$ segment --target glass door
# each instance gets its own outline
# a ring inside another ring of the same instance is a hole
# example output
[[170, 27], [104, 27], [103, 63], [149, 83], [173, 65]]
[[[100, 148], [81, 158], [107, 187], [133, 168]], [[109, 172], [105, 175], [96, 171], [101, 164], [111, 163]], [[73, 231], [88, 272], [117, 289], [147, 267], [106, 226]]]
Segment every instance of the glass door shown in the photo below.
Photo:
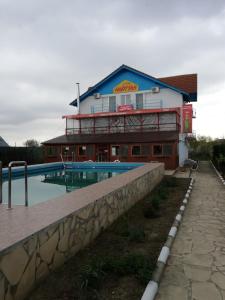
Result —
[[109, 96], [109, 112], [116, 112], [116, 96]]

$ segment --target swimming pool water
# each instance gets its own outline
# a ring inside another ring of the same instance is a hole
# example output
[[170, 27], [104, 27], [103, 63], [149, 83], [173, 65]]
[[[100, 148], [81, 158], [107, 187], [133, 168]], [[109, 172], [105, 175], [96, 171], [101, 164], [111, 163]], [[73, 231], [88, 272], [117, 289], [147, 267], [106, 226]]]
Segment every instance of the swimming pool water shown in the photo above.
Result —
[[[28, 176], [28, 200], [29, 206], [52, 199], [74, 190], [79, 189], [117, 175], [127, 171], [128, 170], [81, 170], [73, 169], [65, 170], [60, 169], [52, 171], [46, 171], [39, 174], [32, 175]], [[25, 198], [24, 191], [25, 191], [24, 184], [24, 177], [18, 177], [13, 179], [12, 184], [12, 205], [24, 205]], [[3, 203], [8, 203], [8, 181], [4, 180], [3, 183]]]

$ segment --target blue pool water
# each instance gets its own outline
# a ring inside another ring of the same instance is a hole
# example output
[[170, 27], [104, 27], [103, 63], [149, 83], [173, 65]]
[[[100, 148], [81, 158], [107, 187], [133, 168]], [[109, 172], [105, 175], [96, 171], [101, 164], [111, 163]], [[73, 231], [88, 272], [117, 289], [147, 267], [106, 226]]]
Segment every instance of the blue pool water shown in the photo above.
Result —
[[[64, 194], [104, 180], [122, 173], [128, 170], [104, 169], [70, 169], [65, 169], [59, 168], [59, 169], [48, 171], [43, 171], [38, 174], [33, 174], [28, 176], [28, 200], [29, 206], [55, 198]], [[18, 176], [20, 177], [13, 178], [12, 185], [12, 205], [24, 205], [25, 197], [24, 177]], [[4, 179], [3, 184], [3, 203], [8, 203], [8, 181]]]

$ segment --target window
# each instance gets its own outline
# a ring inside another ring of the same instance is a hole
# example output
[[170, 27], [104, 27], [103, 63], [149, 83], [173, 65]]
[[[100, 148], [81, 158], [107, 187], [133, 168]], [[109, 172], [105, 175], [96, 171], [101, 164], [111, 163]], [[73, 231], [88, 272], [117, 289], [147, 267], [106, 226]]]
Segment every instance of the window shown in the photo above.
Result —
[[136, 94], [136, 109], [143, 109], [143, 94]]
[[111, 155], [114, 156], [118, 156], [119, 154], [119, 148], [121, 148], [117, 145], [113, 145], [111, 148]]
[[92, 158], [94, 155], [94, 149], [95, 151], [94, 145], [87, 145], [86, 148], [86, 154], [88, 158]]
[[119, 156], [123, 158], [127, 158], [128, 156], [128, 145], [121, 145], [119, 151]]
[[121, 105], [124, 105], [131, 104], [131, 94], [126, 94], [128, 95], [121, 95]]
[[173, 152], [173, 145], [171, 144], [165, 144], [161, 145], [153, 145], [153, 155], [156, 156], [172, 156]]
[[164, 144], [163, 147], [163, 155], [166, 156], [170, 156], [174, 153], [172, 153], [173, 148], [171, 144]]
[[47, 155], [50, 156], [57, 156], [58, 152], [58, 147], [52, 146], [48, 146], [47, 149]]
[[140, 145], [136, 145], [132, 146], [132, 156], [146, 156], [150, 155], [150, 148], [149, 144], [144, 144]]
[[133, 146], [132, 149], [132, 156], [136, 156], [141, 155], [141, 146]]
[[162, 154], [162, 145], [153, 145], [153, 155], [156, 156], [161, 156]]
[[150, 155], [150, 145], [148, 144], [143, 144], [141, 147], [141, 153], [143, 156], [147, 156]]
[[85, 156], [86, 154], [86, 146], [84, 145], [80, 146], [79, 147], [79, 156]]

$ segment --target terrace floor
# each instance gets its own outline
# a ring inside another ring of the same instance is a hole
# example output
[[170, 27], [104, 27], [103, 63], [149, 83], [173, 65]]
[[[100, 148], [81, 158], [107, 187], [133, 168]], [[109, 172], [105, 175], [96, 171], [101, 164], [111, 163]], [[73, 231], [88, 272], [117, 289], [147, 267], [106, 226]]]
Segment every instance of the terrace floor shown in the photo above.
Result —
[[156, 298], [158, 300], [225, 300], [225, 188], [220, 182], [215, 172], [209, 162], [200, 162], [199, 168], [194, 175], [196, 179], [191, 197], [183, 218], [183, 220], [173, 246], [172, 251], [159, 288], [159, 292]]

